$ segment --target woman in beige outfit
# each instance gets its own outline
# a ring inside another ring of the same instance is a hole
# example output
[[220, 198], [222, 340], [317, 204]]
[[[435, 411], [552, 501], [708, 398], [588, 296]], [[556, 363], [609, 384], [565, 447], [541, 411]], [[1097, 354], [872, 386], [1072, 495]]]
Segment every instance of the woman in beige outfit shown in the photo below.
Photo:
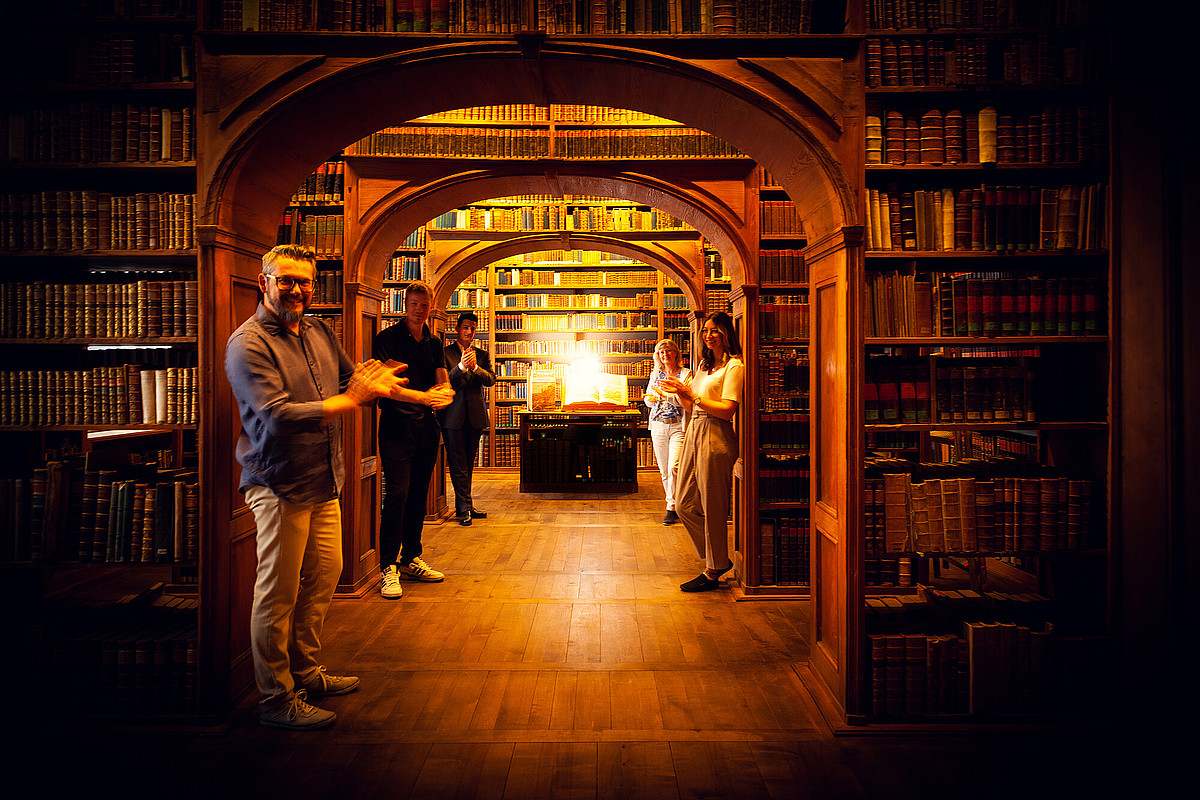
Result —
[[702, 347], [697, 370], [689, 385], [673, 377], [660, 380], [657, 387], [674, 394], [692, 417], [686, 431], [679, 465], [675, 499], [678, 517], [691, 537], [699, 556], [705, 559], [705, 570], [701, 575], [681, 585], [681, 590], [687, 592], [708, 591], [720, 587], [719, 578], [734, 566], [728, 556], [728, 521], [733, 469], [738, 453], [738, 441], [731, 421], [739, 408], [744, 370], [740, 348], [731, 318], [724, 312], [717, 312], [706, 317], [701, 332]]

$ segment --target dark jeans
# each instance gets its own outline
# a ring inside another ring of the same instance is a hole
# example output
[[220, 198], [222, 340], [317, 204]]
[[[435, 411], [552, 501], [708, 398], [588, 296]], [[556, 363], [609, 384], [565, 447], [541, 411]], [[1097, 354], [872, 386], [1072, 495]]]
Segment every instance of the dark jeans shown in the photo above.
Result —
[[466, 427], [459, 429], [443, 429], [443, 437], [452, 484], [455, 492], [455, 500], [456, 516], [461, 517], [469, 515], [472, 510], [472, 474], [478, 451], [481, 431], [470, 427]]
[[439, 429], [434, 415], [430, 412], [420, 419], [393, 418], [381, 423], [379, 440], [384, 486], [379, 543], [381, 570], [393, 563], [406, 564], [422, 554], [421, 537], [426, 509], [426, 497], [439, 450]]

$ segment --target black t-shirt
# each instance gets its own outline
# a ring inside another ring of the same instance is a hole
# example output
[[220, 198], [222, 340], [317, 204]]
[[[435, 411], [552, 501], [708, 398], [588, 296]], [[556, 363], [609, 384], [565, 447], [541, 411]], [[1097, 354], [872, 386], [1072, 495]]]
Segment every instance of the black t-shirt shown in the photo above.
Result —
[[[406, 388], [416, 391], [426, 391], [437, 384], [437, 369], [444, 368], [445, 362], [441, 340], [432, 336], [427, 326], [423, 326], [421, 341], [414, 338], [405, 322], [401, 321], [379, 332], [373, 340], [373, 357], [384, 362], [391, 360], [407, 364], [409, 368], [400, 375], [410, 380]], [[432, 410], [426, 405], [393, 400], [389, 398], [380, 398], [381, 420], [385, 420], [396, 415], [411, 416], [423, 416]]]

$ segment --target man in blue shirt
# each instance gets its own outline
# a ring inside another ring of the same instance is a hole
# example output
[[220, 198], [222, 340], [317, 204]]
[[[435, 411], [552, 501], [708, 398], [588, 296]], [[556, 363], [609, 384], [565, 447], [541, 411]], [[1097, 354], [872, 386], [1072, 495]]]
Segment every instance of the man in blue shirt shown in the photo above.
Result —
[[263, 298], [255, 313], [232, 334], [226, 346], [225, 367], [239, 410], [242, 426], [235, 453], [242, 468], [239, 486], [256, 520], [257, 576], [252, 604], [250, 633], [256, 683], [261, 696], [259, 721], [266, 726], [297, 730], [320, 728], [333, 722], [336, 713], [309, 705], [307, 698], [348, 693], [357, 688], [357, 677], [329, 675], [319, 660], [322, 624], [343, 567], [340, 497], [345, 475], [340, 416], [401, 390], [400, 365], [388, 367], [375, 360], [353, 365], [332, 330], [321, 320], [303, 315], [311, 303], [317, 265], [312, 248], [283, 244], [266, 253], [258, 282]]

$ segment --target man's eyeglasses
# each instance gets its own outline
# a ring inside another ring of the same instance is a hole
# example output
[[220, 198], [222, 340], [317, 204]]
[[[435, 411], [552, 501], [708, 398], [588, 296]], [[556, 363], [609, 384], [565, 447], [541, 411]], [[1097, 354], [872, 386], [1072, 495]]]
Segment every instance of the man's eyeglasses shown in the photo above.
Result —
[[275, 280], [277, 286], [282, 290], [289, 291], [294, 287], [298, 288], [303, 292], [308, 292], [312, 291], [314, 283], [313, 279], [303, 278], [296, 278], [289, 276], [277, 276], [269, 274], [266, 276]]

